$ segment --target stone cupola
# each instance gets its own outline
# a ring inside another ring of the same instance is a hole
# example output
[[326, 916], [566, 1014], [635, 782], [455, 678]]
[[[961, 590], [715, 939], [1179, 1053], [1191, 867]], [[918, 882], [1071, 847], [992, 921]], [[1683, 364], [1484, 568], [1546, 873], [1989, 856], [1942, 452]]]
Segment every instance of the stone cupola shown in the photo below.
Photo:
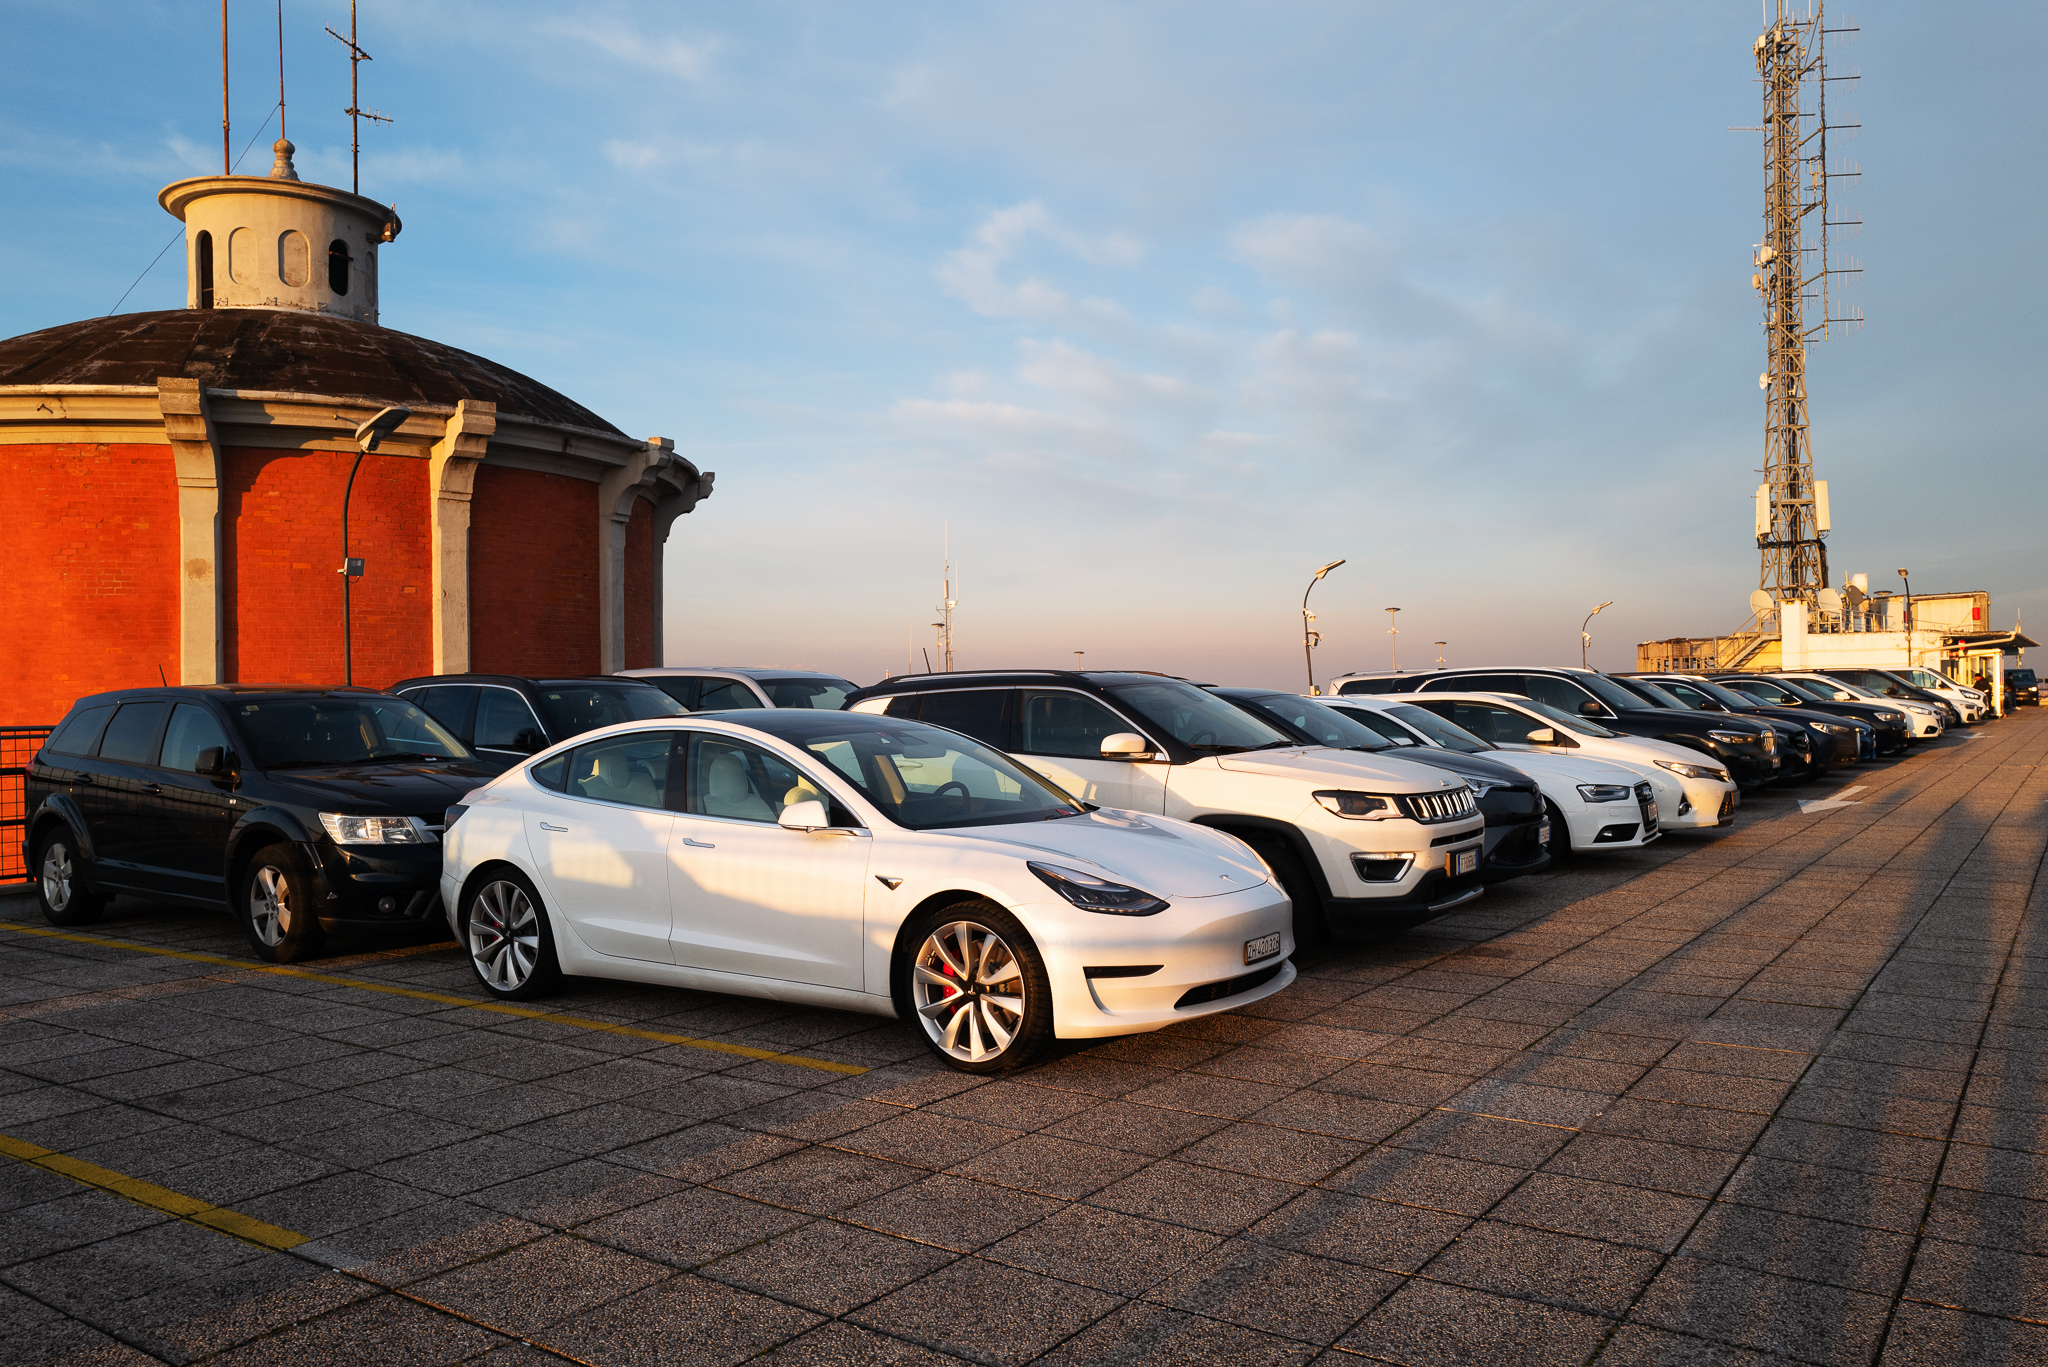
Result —
[[377, 247], [396, 238], [402, 226], [396, 212], [360, 195], [301, 181], [292, 163], [294, 145], [281, 137], [274, 145], [275, 163], [268, 176], [208, 176], [176, 181], [159, 192], [159, 204], [186, 224], [188, 309], [252, 308], [301, 310], [375, 325], [378, 319]]

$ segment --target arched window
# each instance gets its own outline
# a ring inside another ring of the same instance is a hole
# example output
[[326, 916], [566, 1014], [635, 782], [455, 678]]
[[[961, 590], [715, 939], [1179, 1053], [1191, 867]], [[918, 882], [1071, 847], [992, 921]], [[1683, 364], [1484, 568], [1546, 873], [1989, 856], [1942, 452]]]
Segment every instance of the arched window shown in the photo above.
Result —
[[349, 293], [351, 257], [346, 242], [337, 238], [330, 245], [328, 261], [328, 279], [330, 291], [337, 296], [345, 296]]
[[195, 261], [197, 281], [197, 307], [201, 309], [214, 309], [214, 263], [212, 238], [209, 231], [200, 231], [195, 239]]

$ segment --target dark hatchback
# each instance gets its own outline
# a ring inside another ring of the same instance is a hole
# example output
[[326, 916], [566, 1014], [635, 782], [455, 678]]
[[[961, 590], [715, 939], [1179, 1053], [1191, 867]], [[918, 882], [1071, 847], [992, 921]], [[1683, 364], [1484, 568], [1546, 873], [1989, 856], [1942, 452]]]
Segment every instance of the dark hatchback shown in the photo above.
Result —
[[1381, 753], [1457, 773], [1478, 793], [1478, 806], [1486, 820], [1481, 875], [1489, 884], [1544, 870], [1551, 862], [1546, 802], [1535, 782], [1506, 764], [1474, 754], [1415, 746], [1402, 747], [1345, 712], [1299, 696], [1271, 690], [1211, 687], [1213, 692], [1306, 744]]
[[469, 673], [421, 677], [399, 682], [387, 690], [418, 705], [476, 754], [477, 760], [496, 774], [555, 744], [601, 726], [686, 714], [686, 708], [647, 680], [612, 676], [546, 678]]
[[80, 698], [47, 740], [27, 771], [25, 855], [47, 919], [62, 926], [91, 922], [116, 892], [229, 909], [243, 925], [258, 956], [289, 963], [316, 953], [326, 932], [344, 925], [393, 927], [437, 923], [443, 813], [495, 773], [417, 706], [374, 690], [227, 685], [122, 690]]

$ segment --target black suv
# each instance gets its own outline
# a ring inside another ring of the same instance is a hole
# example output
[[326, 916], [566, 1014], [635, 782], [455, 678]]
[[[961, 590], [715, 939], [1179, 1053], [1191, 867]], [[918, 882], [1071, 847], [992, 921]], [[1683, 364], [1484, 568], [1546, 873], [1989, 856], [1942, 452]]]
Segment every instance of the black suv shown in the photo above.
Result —
[[49, 737], [27, 771], [25, 854], [47, 918], [58, 926], [90, 923], [113, 893], [132, 893], [189, 904], [227, 906], [242, 921], [257, 955], [272, 962], [293, 962], [316, 952], [326, 931], [344, 923], [387, 926], [432, 922], [440, 916], [441, 832], [445, 810], [494, 773], [419, 707], [371, 689], [228, 686], [128, 689], [80, 698]]
[[2009, 668], [2004, 669], [2003, 679], [2008, 707], [2040, 705], [2038, 678], [2035, 671], [2027, 667]]
[[1709, 683], [1774, 709], [1774, 715], [1798, 714], [1818, 716], [1830, 720], [1839, 718], [1860, 722], [1873, 729], [1876, 755], [1904, 754], [1910, 745], [1910, 730], [1905, 714], [1881, 703], [1828, 699], [1812, 686], [1795, 681], [1750, 674], [1720, 674], [1707, 679]]
[[1448, 749], [1400, 746], [1346, 712], [1291, 694], [1271, 690], [1212, 687], [1208, 689], [1305, 744], [1380, 753], [1458, 773], [1479, 796], [1478, 805], [1486, 820], [1481, 874], [1489, 885], [1542, 870], [1551, 863], [1547, 806], [1536, 782], [1500, 761]]
[[1776, 730], [1763, 721], [1656, 708], [1605, 674], [1590, 669], [1565, 667], [1457, 668], [1414, 673], [1365, 673], [1341, 676], [1331, 683], [1338, 694], [1381, 694], [1439, 691], [1498, 692], [1525, 696], [1574, 714], [1590, 717], [1618, 732], [1666, 741], [1704, 752], [1720, 762], [1740, 787], [1754, 789], [1782, 776]]
[[649, 681], [616, 676], [538, 678], [476, 673], [416, 677], [393, 685], [388, 691], [417, 704], [477, 754], [478, 760], [499, 773], [552, 745], [589, 730], [618, 723], [686, 714], [687, 709]]
[[1667, 674], [1628, 675], [1631, 683], [1651, 686], [1695, 710], [1767, 718], [1779, 724], [1792, 724], [1805, 729], [1814, 761], [1827, 768], [1853, 765], [1876, 755], [1876, 730], [1869, 722], [1838, 715], [1823, 715], [1816, 709], [1801, 711], [1771, 706], [1752, 696], [1723, 687], [1702, 676]]
[[[1777, 739], [1776, 751], [1782, 763], [1777, 781], [1786, 784], [1804, 783], [1826, 775], [1834, 759], [1835, 737], [1816, 726], [1767, 716], [1752, 708], [1740, 714], [1774, 729]], [[1702, 707], [1691, 698], [1683, 698], [1665, 688], [1661, 681], [1633, 675], [1608, 676], [1655, 708], [1691, 712], [1730, 713], [1731, 709], [1722, 706]], [[1853, 736], [1845, 763], [1854, 763], [1858, 755]]]

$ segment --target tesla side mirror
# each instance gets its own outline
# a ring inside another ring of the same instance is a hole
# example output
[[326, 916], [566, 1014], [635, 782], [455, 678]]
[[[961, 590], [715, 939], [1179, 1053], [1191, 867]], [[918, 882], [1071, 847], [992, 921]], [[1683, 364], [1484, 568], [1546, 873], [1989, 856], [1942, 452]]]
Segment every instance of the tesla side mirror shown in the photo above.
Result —
[[1119, 760], [1141, 760], [1151, 758], [1153, 753], [1149, 743], [1144, 737], [1136, 733], [1122, 732], [1105, 736], [1100, 745], [1100, 754], [1104, 759]]
[[784, 828], [808, 831], [826, 829], [830, 824], [825, 805], [821, 800], [812, 799], [792, 803], [783, 808], [778, 818], [778, 824]]
[[1530, 743], [1540, 745], [1551, 745], [1556, 743], [1557, 737], [1554, 728], [1545, 727], [1532, 730], [1527, 733], [1526, 740]]
[[195, 765], [195, 772], [203, 775], [214, 776], [227, 774], [229, 768], [227, 753], [223, 747], [215, 746], [201, 749], [198, 753]]

